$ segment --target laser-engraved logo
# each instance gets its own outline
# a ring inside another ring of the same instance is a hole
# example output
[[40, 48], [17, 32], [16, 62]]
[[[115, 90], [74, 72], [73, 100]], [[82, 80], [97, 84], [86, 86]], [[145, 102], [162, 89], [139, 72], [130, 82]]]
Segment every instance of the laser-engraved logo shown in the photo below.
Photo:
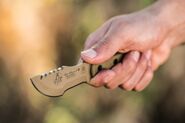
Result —
[[64, 78], [58, 73], [56, 73], [56, 75], [54, 83], [57, 85], [61, 82], [62, 82], [62, 78]]

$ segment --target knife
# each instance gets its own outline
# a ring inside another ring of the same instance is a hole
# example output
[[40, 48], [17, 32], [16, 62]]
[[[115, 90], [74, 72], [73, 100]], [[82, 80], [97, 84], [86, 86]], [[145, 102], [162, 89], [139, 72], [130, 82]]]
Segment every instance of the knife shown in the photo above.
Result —
[[83, 62], [84, 63], [80, 63], [74, 66], [63, 66], [45, 73], [35, 76], [30, 79], [34, 87], [41, 93], [47, 96], [54, 97], [62, 96], [68, 90], [74, 87], [83, 83], [89, 83], [92, 77], [94, 77], [99, 71], [103, 70], [110, 69], [116, 65], [117, 64], [121, 62], [124, 56], [124, 54], [118, 53], [113, 56], [113, 57], [102, 64], [90, 64]]

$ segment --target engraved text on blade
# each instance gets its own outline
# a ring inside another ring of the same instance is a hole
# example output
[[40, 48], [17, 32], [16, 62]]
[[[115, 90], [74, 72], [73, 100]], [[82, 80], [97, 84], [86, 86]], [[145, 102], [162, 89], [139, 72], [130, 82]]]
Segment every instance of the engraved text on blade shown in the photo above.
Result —
[[61, 72], [57, 72], [55, 77], [54, 84], [57, 85], [61, 83], [62, 81], [72, 79], [79, 76], [79, 73], [81, 73], [81, 74], [85, 72], [85, 70], [84, 65], [81, 69], [80, 67], [74, 69], [74, 70], [69, 71], [65, 72], [64, 71], [66, 70], [64, 70]]

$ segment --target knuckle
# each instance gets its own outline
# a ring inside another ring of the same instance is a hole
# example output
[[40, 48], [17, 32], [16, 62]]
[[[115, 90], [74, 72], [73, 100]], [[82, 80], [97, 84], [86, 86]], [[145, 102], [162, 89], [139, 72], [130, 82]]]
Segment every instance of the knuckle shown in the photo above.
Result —
[[100, 41], [98, 43], [95, 48], [96, 50], [97, 48], [97, 50], [101, 48], [101, 50], [104, 50], [111, 49], [110, 40], [110, 39], [111, 38], [107, 37], [105, 38], [104, 38]]
[[110, 22], [114, 22], [118, 20], [120, 17], [121, 16], [115, 16], [111, 18], [110, 21]]
[[144, 56], [140, 63], [139, 67], [141, 68], [139, 69], [145, 69], [147, 66], [147, 58], [145, 57]]
[[[122, 19], [121, 18], [123, 17], [119, 15], [117, 16], [115, 16], [110, 19], [112, 23], [113, 22], [119, 24], [119, 25], [123, 23]], [[122, 20], [120, 20], [120, 19], [121, 19]]]
[[106, 87], [111, 90], [113, 90], [117, 87], [116, 86], [114, 82], [111, 82], [107, 84], [106, 83]]
[[109, 45], [112, 40], [111, 36], [108, 36], [104, 37], [101, 41], [102, 45], [106, 45], [105, 46]]
[[131, 91], [132, 87], [127, 83], [126, 83], [121, 86], [127, 91]]
[[[122, 64], [122, 68], [125, 69], [125, 71], [127, 71], [127, 74], [131, 74], [135, 70], [136, 67], [136, 64], [137, 64], [136, 61], [134, 61], [133, 59], [130, 59], [128, 62]], [[126, 69], [125, 68], [126, 68]]]

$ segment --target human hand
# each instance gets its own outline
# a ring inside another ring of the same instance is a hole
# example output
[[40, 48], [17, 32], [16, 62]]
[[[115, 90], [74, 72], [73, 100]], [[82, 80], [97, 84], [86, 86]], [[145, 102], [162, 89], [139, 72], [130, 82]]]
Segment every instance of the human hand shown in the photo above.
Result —
[[139, 91], [145, 88], [152, 79], [153, 73], [151, 63], [151, 51], [146, 50], [152, 49], [158, 46], [162, 42], [162, 38], [166, 31], [161, 27], [163, 26], [158, 26], [159, 22], [155, 21], [147, 15], [139, 13], [132, 15], [128, 15], [116, 17], [112, 19], [107, 22], [95, 32], [89, 36], [87, 40], [85, 45], [85, 49], [89, 49], [89, 50], [82, 52], [82, 58], [87, 62], [94, 64], [98, 64], [103, 62], [107, 60], [113, 56], [117, 52], [126, 52], [130, 51], [123, 60], [123, 62], [117, 65], [111, 70], [105, 70], [100, 72], [96, 77], [91, 80], [91, 84], [97, 87], [104, 85], [111, 89], [118, 88], [116, 87], [120, 86], [126, 90], [130, 90], [134, 89]]
[[118, 87], [118, 86], [124, 89], [129, 91], [135, 89], [133, 90], [139, 91], [143, 90], [149, 83], [151, 80], [153, 76], [153, 72], [151, 64], [151, 51], [148, 51], [144, 53], [140, 53], [137, 51], [131, 51], [126, 54], [122, 62], [118, 64], [114, 67], [113, 68], [108, 70], [104, 70], [99, 73], [91, 80], [91, 84], [95, 86], [96, 87], [100, 87], [105, 85], [107, 88], [114, 89]]
[[96, 31], [89, 36], [86, 41], [85, 46], [85, 50], [89, 49], [90, 48], [95, 50], [97, 56], [93, 58], [83, 57], [83, 55], [82, 54], [82, 58], [88, 62], [97, 64], [109, 59], [111, 57], [117, 52], [119, 51], [121, 52], [125, 52], [133, 50], [143, 52], [147, 50], [152, 49], [160, 45], [164, 38], [167, 32], [167, 29], [164, 24], [157, 20], [156, 19], [156, 18], [151, 15], [146, 13], [147, 12], [140, 12], [132, 14], [114, 17], [108, 21]]
[[85, 51], [82, 52], [82, 59], [89, 63], [96, 64], [102, 63], [110, 58], [117, 52], [129, 52], [123, 60], [123, 62], [117, 65], [110, 70], [106, 70], [102, 71], [95, 77], [91, 80], [91, 84], [98, 87], [104, 85], [111, 89], [113, 89], [120, 86], [126, 90], [130, 90], [134, 89], [139, 91], [145, 88], [148, 84], [152, 78], [153, 74], [153, 70], [156, 70], [158, 66], [165, 62], [168, 57], [174, 42], [180, 41], [179, 37], [185, 37], [183, 36], [179, 36], [184, 28], [175, 28], [178, 26], [169, 27], [174, 24], [164, 23], [164, 20], [155, 16], [148, 10], [142, 11], [127, 15], [119, 16], [113, 18], [108, 21], [101, 27], [96, 31], [90, 35], [87, 39], [85, 46]]
[[104, 70], [99, 73], [91, 80], [91, 84], [96, 87], [106, 86], [107, 88], [114, 89], [118, 87], [118, 86], [123, 89], [128, 91], [133, 90], [137, 91], [141, 91], [148, 86], [148, 85], [152, 79], [153, 78], [154, 70], [158, 68], [161, 64], [165, 62], [169, 56], [171, 48], [167, 46], [165, 41], [163, 44], [162, 44], [158, 47], [152, 50], [142, 53], [141, 53], [137, 51], [132, 51], [126, 54], [122, 62], [117, 65], [110, 70]]

